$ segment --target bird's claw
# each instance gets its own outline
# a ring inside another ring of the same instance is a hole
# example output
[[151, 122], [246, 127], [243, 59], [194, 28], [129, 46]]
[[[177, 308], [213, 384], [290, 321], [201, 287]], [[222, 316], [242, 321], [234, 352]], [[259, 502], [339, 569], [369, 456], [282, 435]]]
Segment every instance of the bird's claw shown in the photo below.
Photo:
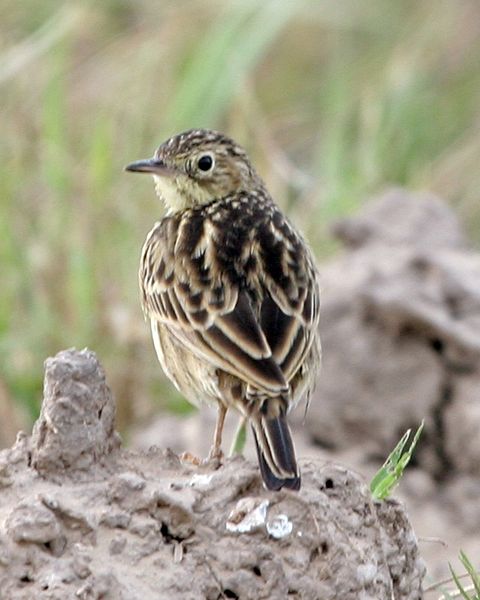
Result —
[[207, 467], [211, 468], [215, 470], [219, 468], [223, 462], [224, 456], [223, 451], [219, 448], [212, 447], [207, 457], [202, 459], [195, 455], [187, 451], [182, 453], [179, 458], [180, 458], [181, 462], [190, 464], [194, 466], [201, 467]]
[[222, 463], [224, 458], [224, 454], [221, 448], [213, 446], [210, 451], [207, 457], [202, 461], [202, 465], [208, 466], [214, 469], [218, 469]]

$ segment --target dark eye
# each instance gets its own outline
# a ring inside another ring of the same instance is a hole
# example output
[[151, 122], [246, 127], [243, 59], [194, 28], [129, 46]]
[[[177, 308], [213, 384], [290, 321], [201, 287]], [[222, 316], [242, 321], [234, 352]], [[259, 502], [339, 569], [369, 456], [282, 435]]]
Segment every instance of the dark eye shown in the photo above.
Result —
[[211, 155], [207, 154], [202, 156], [201, 156], [198, 161], [198, 168], [202, 171], [206, 172], [210, 170], [213, 166], [213, 159]]

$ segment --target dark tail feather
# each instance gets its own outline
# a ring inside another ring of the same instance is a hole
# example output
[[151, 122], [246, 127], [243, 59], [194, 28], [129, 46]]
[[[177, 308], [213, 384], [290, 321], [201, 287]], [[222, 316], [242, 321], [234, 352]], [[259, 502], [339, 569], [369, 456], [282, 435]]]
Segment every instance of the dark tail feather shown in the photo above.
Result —
[[255, 440], [261, 474], [266, 487], [271, 490], [277, 491], [284, 487], [294, 490], [300, 490], [301, 480], [296, 461], [293, 443], [287, 421], [283, 416], [268, 418], [260, 416], [256, 419], [252, 419], [252, 428]]

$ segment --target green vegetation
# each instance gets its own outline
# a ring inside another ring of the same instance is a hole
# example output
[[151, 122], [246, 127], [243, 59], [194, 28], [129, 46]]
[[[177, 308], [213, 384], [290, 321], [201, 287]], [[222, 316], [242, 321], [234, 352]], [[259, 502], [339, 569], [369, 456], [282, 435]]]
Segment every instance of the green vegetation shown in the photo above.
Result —
[[377, 500], [383, 500], [389, 497], [401, 478], [406, 467], [410, 461], [424, 426], [423, 421], [414, 435], [407, 450], [405, 450], [407, 444], [411, 437], [411, 429], [407, 430], [388, 457], [383, 465], [375, 475], [370, 484], [370, 490], [373, 497]]
[[136, 277], [139, 250], [148, 229], [162, 213], [149, 180], [123, 174], [122, 165], [148, 155], [168, 135], [191, 126], [215, 127], [229, 132], [247, 147], [275, 197], [301, 227], [321, 258], [336, 250], [327, 232], [332, 220], [356, 210], [366, 197], [391, 184], [430, 189], [450, 199], [467, 225], [475, 243], [480, 244], [480, 172], [478, 168], [480, 108], [480, 7], [476, 2], [370, 0], [355, 2], [198, 0], [150, 2], [143, 0], [74, 1], [1, 0], [0, 45], [0, 259], [1, 263], [0, 332], [0, 401], [24, 407], [31, 419], [38, 411], [44, 358], [66, 347], [87, 345], [99, 353], [118, 400], [121, 425], [148, 414], [158, 400], [170, 404], [176, 398], [161, 378], [139, 308]]
[[[456, 599], [471, 600], [480, 600], [480, 572], [476, 570], [469, 558], [463, 551], [460, 551], [460, 560], [466, 572], [459, 576], [449, 563], [450, 570], [452, 577], [446, 580], [431, 585], [424, 591], [427, 593], [436, 594], [441, 591], [442, 595], [440, 597], [436, 596], [437, 600], [452, 600]], [[456, 586], [456, 590], [444, 590], [445, 586], [453, 584]], [[460, 581], [468, 579], [472, 583], [467, 583]]]
[[[385, 462], [372, 479], [370, 485], [370, 490], [375, 500], [384, 500], [390, 496], [393, 490], [398, 484], [407, 466], [411, 459], [424, 427], [423, 421], [413, 436], [411, 429], [407, 430], [388, 457]], [[449, 566], [452, 578], [429, 586], [424, 593], [431, 593], [442, 591], [442, 595], [438, 600], [451, 600], [461, 598], [465, 600], [480, 600], [480, 574], [475, 568], [466, 554], [460, 550], [460, 560], [465, 569], [466, 573], [460, 576], [456, 573], [451, 564]], [[443, 590], [444, 585], [454, 583], [457, 589], [453, 591]], [[464, 586], [460, 578], [469, 578], [471, 583]], [[410, 439], [409, 449], [405, 449]]]
[[[450, 570], [454, 581], [458, 591], [455, 596], [463, 598], [466, 600], [480, 600], [480, 575], [471, 562], [465, 553], [461, 551], [460, 554], [460, 559], [472, 583], [472, 584], [465, 587], [462, 584], [459, 577], [450, 564]], [[445, 597], [446, 599], [454, 597], [450, 594]]]

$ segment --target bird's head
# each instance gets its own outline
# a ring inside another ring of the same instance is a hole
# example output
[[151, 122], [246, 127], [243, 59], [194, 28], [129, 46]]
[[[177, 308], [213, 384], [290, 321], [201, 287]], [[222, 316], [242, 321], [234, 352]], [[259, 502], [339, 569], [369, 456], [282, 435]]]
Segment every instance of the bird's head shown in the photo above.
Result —
[[194, 129], [179, 134], [164, 142], [156, 151], [153, 158], [135, 162], [124, 167], [128, 171], [139, 172], [152, 174], [155, 180], [157, 194], [164, 201], [169, 213], [206, 204], [239, 191], [252, 189], [261, 183], [244, 150], [231, 139], [216, 131], [201, 129]]

